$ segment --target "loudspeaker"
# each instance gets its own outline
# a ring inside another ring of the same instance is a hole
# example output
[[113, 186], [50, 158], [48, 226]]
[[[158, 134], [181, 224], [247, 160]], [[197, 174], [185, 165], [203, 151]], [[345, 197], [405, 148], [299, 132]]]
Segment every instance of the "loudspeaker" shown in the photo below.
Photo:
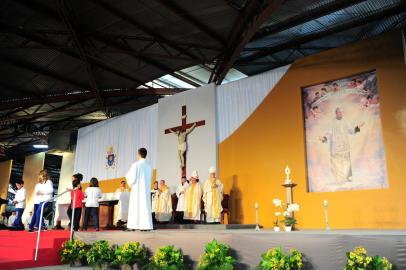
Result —
[[71, 150], [71, 146], [75, 143], [72, 142], [74, 135], [72, 135], [72, 131], [68, 130], [67, 131], [63, 130], [61, 131], [51, 131], [48, 136], [48, 149], [51, 150], [56, 150], [67, 151]]

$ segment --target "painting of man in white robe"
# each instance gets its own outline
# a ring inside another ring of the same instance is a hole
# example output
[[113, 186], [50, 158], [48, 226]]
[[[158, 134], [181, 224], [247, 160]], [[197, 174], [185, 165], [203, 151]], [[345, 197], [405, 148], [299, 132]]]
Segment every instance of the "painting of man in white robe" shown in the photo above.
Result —
[[388, 187], [386, 164], [380, 114], [380, 102], [377, 87], [377, 81], [376, 70], [339, 79], [302, 88], [303, 107], [305, 127], [308, 192], [325, 192], [366, 189], [382, 189]]

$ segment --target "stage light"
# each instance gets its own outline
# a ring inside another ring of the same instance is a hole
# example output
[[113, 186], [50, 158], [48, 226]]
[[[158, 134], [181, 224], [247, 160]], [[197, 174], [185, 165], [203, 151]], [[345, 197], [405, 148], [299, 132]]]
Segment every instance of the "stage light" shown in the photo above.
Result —
[[44, 144], [37, 144], [32, 146], [35, 148], [38, 149], [48, 149], [48, 145]]

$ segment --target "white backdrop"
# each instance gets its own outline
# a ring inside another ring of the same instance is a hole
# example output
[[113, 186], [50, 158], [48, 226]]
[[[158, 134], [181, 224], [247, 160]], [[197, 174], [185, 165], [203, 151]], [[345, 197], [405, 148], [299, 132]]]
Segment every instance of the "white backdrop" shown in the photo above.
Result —
[[[123, 177], [126, 173], [132, 163], [136, 160], [137, 149], [144, 146], [148, 151], [147, 161], [151, 164], [152, 168], [156, 168], [157, 139], [158, 121], [158, 105], [156, 104], [115, 118], [107, 120], [79, 129], [78, 134], [78, 138], [76, 150], [74, 171], [84, 174], [84, 181], [89, 181], [91, 177], [96, 177], [101, 180]], [[106, 161], [107, 151], [110, 146], [113, 146], [114, 154], [116, 154], [116, 169], [106, 168]]]
[[216, 118], [215, 93], [215, 88], [214, 83], [206, 86], [183, 92], [176, 95], [159, 100], [159, 118], [158, 147], [159, 151], [157, 167], [158, 180], [164, 179], [168, 182], [172, 192], [180, 181], [181, 174], [179, 162], [177, 155], [178, 140], [176, 134], [164, 134], [165, 129], [181, 125], [181, 106], [187, 105], [187, 123], [196, 122], [201, 120], [205, 120], [205, 125], [195, 128], [193, 132], [188, 135], [188, 141], [189, 149], [187, 155], [187, 177], [189, 178], [193, 170], [198, 170], [200, 178], [202, 182], [208, 179], [209, 175], [208, 170], [209, 166], [217, 166]]
[[288, 70], [291, 65], [287, 65], [267, 72], [240, 80], [217, 86], [216, 96], [217, 110], [217, 133], [218, 143], [220, 143], [232, 134], [255, 110]]
[[[177, 157], [177, 137], [173, 134], [164, 134], [164, 129], [181, 125], [181, 105], [187, 105], [188, 123], [206, 119], [206, 126], [198, 127], [189, 135], [189, 151], [187, 163], [187, 177], [195, 168], [199, 171], [201, 180], [205, 181], [208, 176], [207, 168], [217, 165], [217, 145], [226, 139], [243, 124], [275, 86], [291, 66], [289, 65], [254, 76], [215, 87], [213, 84], [177, 94], [173, 96], [160, 99], [158, 104], [79, 129], [74, 171], [83, 173], [86, 181], [95, 176], [102, 180], [123, 177], [131, 164], [136, 159], [136, 152], [139, 147], [145, 147], [149, 150], [148, 159], [153, 168], [157, 169], [158, 179], [166, 179], [173, 188], [179, 182], [180, 174], [179, 163]], [[110, 145], [114, 146], [114, 151], [117, 156], [117, 166], [115, 170], [106, 170], [106, 160], [107, 150]]]

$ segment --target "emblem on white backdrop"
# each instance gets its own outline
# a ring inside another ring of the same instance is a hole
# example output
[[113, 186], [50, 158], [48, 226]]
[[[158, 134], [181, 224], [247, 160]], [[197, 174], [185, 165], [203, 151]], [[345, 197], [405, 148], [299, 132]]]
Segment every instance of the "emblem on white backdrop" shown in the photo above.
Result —
[[106, 160], [105, 168], [108, 170], [108, 169], [112, 169], [114, 170], [116, 169], [117, 161], [117, 155], [113, 146], [112, 145], [107, 148], [106, 158], [105, 156]]

